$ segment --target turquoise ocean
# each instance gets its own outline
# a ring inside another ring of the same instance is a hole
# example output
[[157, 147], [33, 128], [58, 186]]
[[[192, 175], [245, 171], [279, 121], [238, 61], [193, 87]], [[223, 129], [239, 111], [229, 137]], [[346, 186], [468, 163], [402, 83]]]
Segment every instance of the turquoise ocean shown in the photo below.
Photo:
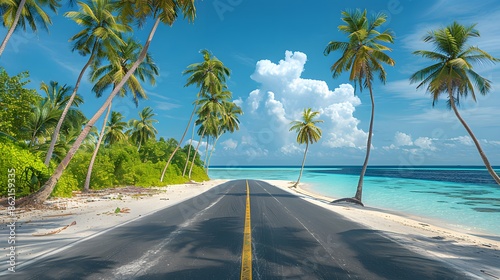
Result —
[[[470, 166], [427, 166], [419, 167], [374, 166], [368, 168], [365, 176], [363, 192], [363, 202], [367, 206], [420, 217], [442, 223], [446, 226], [456, 228], [491, 237], [500, 238], [500, 186], [495, 183], [484, 167]], [[305, 167], [301, 182], [309, 184], [311, 190], [317, 193], [337, 198], [350, 197], [354, 196], [361, 168], [356, 166], [337, 166], [329, 167]], [[284, 166], [268, 167], [249, 166], [245, 167], [210, 167], [209, 176], [213, 179], [252, 179], [293, 181], [297, 179], [301, 167], [288, 167]], [[495, 168], [498, 174], [500, 169]]]

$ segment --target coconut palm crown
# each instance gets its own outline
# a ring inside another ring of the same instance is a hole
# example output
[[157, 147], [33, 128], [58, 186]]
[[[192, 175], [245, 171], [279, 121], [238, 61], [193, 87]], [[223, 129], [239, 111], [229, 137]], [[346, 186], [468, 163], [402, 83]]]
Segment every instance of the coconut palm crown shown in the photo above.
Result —
[[469, 95], [476, 101], [476, 90], [482, 95], [486, 95], [491, 89], [491, 81], [481, 76], [473, 70], [473, 64], [477, 64], [492, 63], [500, 61], [499, 59], [492, 56], [476, 46], [472, 46], [467, 44], [468, 39], [481, 36], [479, 31], [475, 29], [475, 24], [467, 26], [455, 22], [443, 28], [431, 31], [422, 40], [431, 43], [435, 47], [435, 51], [419, 50], [414, 52], [414, 54], [434, 61], [433, 64], [413, 74], [410, 79], [411, 83], [418, 83], [417, 88], [425, 88], [433, 97], [433, 107], [442, 95], [446, 96], [449, 108], [451, 108], [472, 139], [485, 165], [493, 179], [500, 185], [500, 178], [493, 169], [480, 144], [470, 128], [460, 114], [457, 107], [460, 103], [460, 99], [465, 98]]

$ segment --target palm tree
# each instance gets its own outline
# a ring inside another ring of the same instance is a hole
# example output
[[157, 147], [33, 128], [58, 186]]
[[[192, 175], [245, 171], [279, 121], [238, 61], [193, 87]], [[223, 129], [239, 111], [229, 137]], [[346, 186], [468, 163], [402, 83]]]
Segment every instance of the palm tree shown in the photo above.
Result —
[[232, 93], [226, 89], [224, 84], [223, 90], [218, 92], [212, 93], [207, 96], [205, 96], [199, 100], [200, 107], [198, 112], [199, 118], [196, 125], [200, 125], [199, 133], [197, 134], [201, 135], [200, 140], [195, 151], [192, 161], [188, 177], [191, 179], [192, 170], [194, 163], [201, 141], [205, 135], [207, 131], [212, 134], [218, 134], [218, 130], [220, 125], [220, 121], [225, 113], [225, 109], [223, 103], [230, 99], [232, 97]]
[[151, 118], [155, 115], [151, 107], [145, 107], [139, 114], [140, 120], [135, 119], [131, 119], [128, 124], [130, 128], [126, 133], [138, 146], [138, 152], [142, 145], [146, 143], [150, 139], [154, 139], [157, 133], [157, 131], [153, 124], [159, 121]]
[[322, 120], [314, 120], [319, 114], [318, 110], [313, 112], [311, 108], [307, 108], [309, 109], [304, 109], [302, 116], [302, 121], [295, 121], [291, 122], [291, 127], [289, 131], [293, 131], [297, 132], [297, 138], [296, 140], [298, 144], [306, 144], [302, 165], [298, 179], [296, 183], [291, 187], [297, 187], [300, 181], [303, 171], [309, 144], [311, 144], [319, 141], [322, 135], [322, 132], [320, 128], [315, 125], [324, 121]]
[[385, 84], [386, 78], [386, 73], [382, 64], [383, 63], [393, 66], [396, 62], [383, 52], [392, 50], [381, 43], [393, 43], [393, 39], [391, 31], [387, 30], [380, 32], [375, 30], [386, 22], [387, 15], [382, 14], [378, 14], [372, 19], [368, 19], [366, 10], [363, 11], [357, 10], [353, 12], [342, 11], [342, 19], [345, 24], [338, 27], [341, 32], [347, 34], [349, 42], [330, 41], [324, 51], [324, 54], [327, 55], [335, 51], [342, 51], [342, 56], [330, 68], [333, 74], [333, 78], [337, 78], [344, 72], [350, 70], [349, 80], [354, 82], [355, 86], [359, 85], [360, 89], [369, 88], [371, 103], [371, 115], [367, 143], [365, 160], [361, 172], [354, 201], [361, 204], [363, 183], [364, 177], [367, 167], [371, 148], [375, 107], [374, 98], [372, 90], [372, 84], [375, 74], [377, 74], [381, 82]]
[[[54, 109], [59, 111], [61, 115], [63, 110], [68, 103], [70, 99], [70, 92], [72, 91], [72, 87], [68, 87], [67, 85], [59, 85], [59, 83], [55, 81], [52, 81], [47, 84], [43, 82], [41, 83], [40, 88], [46, 95], [45, 99], [49, 102]], [[65, 133], [70, 131], [74, 129], [80, 129], [83, 122], [87, 120], [82, 111], [76, 108], [83, 104], [83, 98], [78, 94], [74, 96], [73, 104], [68, 111], [66, 118], [61, 128]], [[47, 149], [49, 146], [47, 144]]]
[[168, 166], [181, 145], [188, 131], [195, 113], [196, 112], [199, 99], [212, 93], [217, 92], [222, 90], [227, 78], [230, 76], [230, 70], [219, 60], [208, 51], [205, 49], [200, 51], [203, 56], [204, 61], [202, 62], [189, 65], [183, 73], [185, 75], [190, 75], [185, 86], [195, 85], [200, 89], [197, 96], [188, 124], [179, 142], [179, 143], [171, 154], [162, 172], [160, 180], [162, 182]]
[[215, 135], [215, 140], [207, 160], [206, 167], [207, 175], [209, 170], [210, 162], [211, 158], [216, 145], [221, 135], [227, 132], [233, 133], [234, 131], [239, 130], [239, 124], [240, 122], [238, 116], [243, 114], [242, 108], [238, 106], [233, 102], [223, 102], [224, 109], [224, 113], [223, 117], [221, 121], [220, 128], [217, 135]]
[[108, 0], [90, 0], [89, 4], [78, 2], [81, 11], [72, 11], [65, 13], [65, 16], [70, 18], [85, 28], [79, 32], [69, 40], [74, 42], [73, 51], [77, 50], [82, 55], [90, 55], [88, 60], [80, 72], [78, 77], [72, 94], [53, 133], [51, 143], [44, 164], [49, 165], [53, 150], [58, 137], [60, 130], [68, 111], [71, 106], [76, 95], [82, 78], [86, 70], [94, 61], [98, 57], [103, 55], [105, 48], [109, 50], [117, 46], [123, 45], [124, 41], [120, 38], [120, 33], [126, 32], [132, 29], [127, 25], [117, 22], [117, 17], [112, 14], [119, 8], [116, 1]]
[[145, 58], [157, 28], [160, 22], [167, 24], [172, 27], [180, 12], [191, 21], [194, 20], [196, 12], [194, 0], [146, 0], [144, 1], [134, 1], [120, 2], [121, 13], [120, 17], [129, 20], [133, 18], [137, 18], [140, 24], [144, 24], [146, 20], [149, 16], [153, 16], [155, 20], [144, 46], [138, 58], [131, 67], [120, 82], [116, 86], [110, 94], [104, 103], [87, 123], [66, 156], [57, 167], [52, 175], [36, 193], [28, 196], [23, 200], [19, 202], [19, 206], [41, 204], [49, 197], [62, 174], [74, 155], [89, 133], [96, 122], [102, 115], [113, 99], [140, 64]]
[[33, 113], [28, 120], [27, 127], [23, 128], [31, 135], [29, 143], [29, 147], [33, 148], [36, 144], [37, 145], [41, 144], [39, 138], [46, 135], [53, 127], [57, 122], [58, 116], [60, 115], [60, 111], [54, 108], [50, 102], [46, 99], [43, 99], [33, 106]]
[[127, 127], [127, 123], [123, 121], [124, 117], [120, 112], [112, 111], [111, 114], [111, 119], [108, 121], [107, 125], [107, 129], [104, 136], [104, 143], [111, 145], [115, 144], [115, 143], [123, 141], [127, 139], [127, 137], [124, 131]]
[[[97, 81], [92, 89], [99, 98], [107, 88], [113, 85], [113, 87], [121, 80], [137, 57], [142, 47], [138, 42], [129, 37], [126, 41], [125, 45], [118, 46], [117, 49], [108, 49], [106, 55], [110, 63], [107, 65], [101, 65], [99, 60], [94, 61], [92, 69], [91, 82]], [[155, 83], [155, 77], [159, 71], [151, 56], [148, 54], [145, 59], [130, 78], [118, 94], [123, 97], [127, 92], [131, 92], [135, 104], [138, 105], [138, 100], [144, 98], [148, 98], [140, 83], [142, 81], [148, 80], [153, 86]], [[90, 181], [94, 163], [102, 141], [105, 134], [106, 125], [111, 109], [112, 103], [110, 102], [105, 116], [103, 121], [103, 125], [97, 143], [90, 161], [84, 186], [84, 192], [88, 191], [90, 186]]]
[[38, 30], [37, 23], [40, 23], [44, 29], [48, 30], [48, 25], [52, 23], [50, 18], [46, 12], [44, 11], [42, 7], [47, 6], [55, 13], [60, 5], [60, 0], [22, 0], [18, 1], [11, 0], [9, 1], [3, 1], [0, 4], [0, 13], [2, 16], [3, 22], [3, 26], [9, 28], [9, 29], [0, 47], [0, 56], [1, 56], [7, 44], [16, 28], [20, 26], [25, 32], [28, 25], [34, 33]]
[[417, 88], [425, 87], [428, 92], [433, 96], [433, 107], [441, 95], [445, 95], [448, 101], [448, 105], [453, 111], [472, 139], [488, 171], [497, 184], [500, 184], [500, 178], [493, 169], [473, 132], [461, 116], [457, 108], [460, 104], [460, 98], [466, 98], [470, 92], [474, 101], [476, 101], [475, 89], [479, 90], [480, 94], [485, 95], [491, 90], [491, 81], [481, 76], [473, 70], [473, 63], [492, 63], [500, 61], [476, 46], [471, 46], [466, 43], [468, 39], [474, 37], [479, 37], [480, 33], [475, 29], [475, 25], [465, 26], [453, 21], [449, 26], [429, 32], [423, 40], [431, 43], [435, 46], [435, 51], [429, 51], [423, 50], [415, 51], [414, 54], [432, 60], [434, 64], [416, 72], [410, 78], [411, 83], [419, 83]]

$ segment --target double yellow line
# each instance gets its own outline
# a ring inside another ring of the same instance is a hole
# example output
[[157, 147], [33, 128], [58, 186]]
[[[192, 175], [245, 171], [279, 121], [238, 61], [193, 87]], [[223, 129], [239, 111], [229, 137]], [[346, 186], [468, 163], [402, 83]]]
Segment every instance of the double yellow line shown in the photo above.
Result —
[[250, 201], [250, 194], [248, 180], [246, 182], [246, 190], [247, 194], [246, 199], [245, 224], [244, 227], [243, 246], [242, 257], [240, 280], [252, 280], [252, 249], [251, 228], [251, 224]]

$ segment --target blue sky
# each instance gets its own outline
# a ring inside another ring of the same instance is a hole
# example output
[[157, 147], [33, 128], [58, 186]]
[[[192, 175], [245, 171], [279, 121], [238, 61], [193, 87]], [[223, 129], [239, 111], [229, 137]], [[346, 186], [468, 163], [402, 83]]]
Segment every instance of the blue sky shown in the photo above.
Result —
[[[187, 123], [197, 89], [183, 87], [187, 78], [181, 74], [188, 65], [202, 60], [200, 49], [208, 49], [232, 70], [228, 85], [236, 102], [241, 105], [245, 113], [241, 118], [241, 130], [220, 138], [211, 162], [215, 165], [300, 165], [304, 147], [295, 144], [295, 134], [288, 131], [290, 121], [299, 119], [303, 108], [310, 107], [321, 112], [323, 139], [309, 149], [307, 165], [361, 165], [364, 157], [370, 110], [368, 91], [354, 91], [346, 75], [333, 80], [329, 68], [339, 55], [334, 53], [325, 58], [323, 51], [329, 40], [343, 41], [347, 38], [336, 29], [341, 24], [340, 13], [344, 9], [365, 8], [370, 12], [385, 12], [389, 17], [385, 27], [394, 31], [395, 39], [390, 55], [396, 62], [395, 68], [387, 66], [387, 85], [376, 82], [374, 88], [376, 111], [373, 145], [370, 165], [386, 165], [482, 164], [477, 152], [466, 132], [451, 111], [447, 110], [445, 101], [440, 102], [433, 108], [430, 96], [409, 83], [409, 75], [430, 63], [412, 55], [413, 50], [433, 48], [420, 39], [429, 30], [444, 26], [456, 20], [464, 24], [476, 23], [482, 37], [470, 42], [500, 58], [500, 31], [497, 26], [500, 15], [500, 3], [493, 0], [477, 2], [458, 0], [443, 0], [424, 5], [420, 1], [402, 0], [377, 1], [361, 0], [340, 4], [336, 1], [283, 0], [272, 1], [254, 0], [205, 0], [197, 3], [197, 18], [192, 25], [180, 19], [173, 27], [160, 26], [149, 50], [161, 70], [155, 87], [144, 85], [150, 99], [141, 101], [137, 109], [128, 97], [115, 100], [113, 109], [130, 118], [137, 118], [137, 112], [146, 106], [151, 106], [157, 114], [159, 136], [179, 139]], [[80, 70], [87, 58], [72, 52], [68, 39], [80, 30], [77, 24], [62, 16], [65, 10], [77, 8], [63, 7], [54, 18], [49, 33], [42, 31], [37, 34], [17, 32], [0, 59], [0, 64], [12, 75], [28, 69], [31, 77], [30, 87], [38, 89], [41, 81], [48, 82], [53, 80], [73, 86]], [[469, 100], [462, 103], [461, 112], [475, 133], [493, 164], [500, 165], [500, 65], [477, 66], [476, 71], [493, 81], [494, 87], [488, 96], [478, 98], [477, 104]], [[79, 92], [86, 99], [82, 109], [89, 118], [104, 101], [90, 94], [91, 83], [84, 81]], [[144, 41], [150, 28], [150, 23], [142, 30], [136, 29], [134, 36]], [[7, 30], [1, 29], [2, 39]]]

